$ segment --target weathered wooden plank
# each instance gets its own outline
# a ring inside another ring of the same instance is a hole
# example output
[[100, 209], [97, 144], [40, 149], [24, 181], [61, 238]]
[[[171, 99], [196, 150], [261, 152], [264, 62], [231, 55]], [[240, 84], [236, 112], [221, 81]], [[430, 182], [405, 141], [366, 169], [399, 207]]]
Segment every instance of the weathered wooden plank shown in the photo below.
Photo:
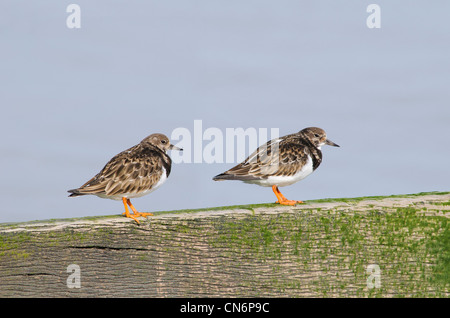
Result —
[[[295, 207], [266, 206], [183, 213], [166, 213], [143, 219], [140, 226], [133, 221], [119, 216], [72, 220], [62, 220], [0, 225], [0, 297], [284, 297], [372, 297], [418, 296], [435, 297], [449, 296], [448, 260], [450, 193], [437, 193], [402, 197], [328, 201], [318, 201]], [[80, 288], [68, 288], [75, 281], [67, 269], [72, 263], [80, 268]], [[371, 288], [371, 284], [379, 278], [366, 270], [371, 264], [380, 269], [380, 286]]]

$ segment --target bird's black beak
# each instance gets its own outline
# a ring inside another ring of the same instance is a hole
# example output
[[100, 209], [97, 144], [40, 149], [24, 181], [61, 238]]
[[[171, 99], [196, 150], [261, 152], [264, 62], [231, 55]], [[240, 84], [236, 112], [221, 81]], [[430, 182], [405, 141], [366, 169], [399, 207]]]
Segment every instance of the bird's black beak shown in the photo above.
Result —
[[340, 147], [339, 145], [327, 139], [326, 138], [325, 144], [336, 147]]
[[173, 145], [174, 144], [170, 144], [169, 149], [170, 150], [176, 150], [183, 151], [183, 149]]

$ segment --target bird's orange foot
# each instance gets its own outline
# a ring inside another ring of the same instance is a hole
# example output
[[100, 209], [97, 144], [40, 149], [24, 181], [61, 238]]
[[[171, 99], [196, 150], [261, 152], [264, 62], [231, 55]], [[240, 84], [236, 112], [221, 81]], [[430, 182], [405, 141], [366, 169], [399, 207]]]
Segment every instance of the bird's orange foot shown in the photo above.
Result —
[[135, 212], [133, 212], [134, 214], [134, 216], [139, 217], [153, 216], [153, 214], [151, 213]]
[[276, 185], [275, 185], [271, 187], [278, 200], [274, 203], [277, 203], [283, 205], [288, 205], [293, 206], [297, 204], [301, 204], [305, 202], [302, 201], [292, 200], [285, 199], [287, 198], [281, 193]]
[[[138, 217], [142, 217], [151, 216], [155, 215], [153, 213], [149, 213], [137, 212], [138, 213], [134, 212], [133, 211], [133, 216]], [[126, 212], [123, 213], [121, 214], [126, 216]], [[130, 213], [129, 215], [131, 215]], [[128, 215], [127, 217], [129, 217]]]
[[122, 214], [122, 215], [126, 215], [125, 216], [134, 220], [139, 224], [140, 224], [139, 220], [136, 218], [137, 217], [131, 214], [127, 211], [123, 213]]
[[153, 214], [151, 213], [141, 213], [141, 212], [130, 214], [125, 212], [121, 214], [125, 216], [134, 220], [139, 224], [140, 224], [139, 220], [136, 218], [139, 217], [153, 216]]
[[[131, 201], [130, 200], [126, 198], [122, 198], [125, 209], [125, 212], [122, 214], [129, 218], [131, 218], [137, 222], [139, 225], [140, 223], [137, 218], [138, 217], [154, 216], [153, 215], [152, 213], [142, 213], [137, 211], [131, 203]], [[133, 212], [133, 215], [129, 213], [128, 207], [129, 205]]]
[[297, 204], [301, 204], [305, 203], [302, 201], [294, 200], [290, 200], [284, 199], [286, 200], [282, 200], [281, 203], [278, 199], [275, 203], [277, 203], [283, 205], [288, 205], [293, 206]]

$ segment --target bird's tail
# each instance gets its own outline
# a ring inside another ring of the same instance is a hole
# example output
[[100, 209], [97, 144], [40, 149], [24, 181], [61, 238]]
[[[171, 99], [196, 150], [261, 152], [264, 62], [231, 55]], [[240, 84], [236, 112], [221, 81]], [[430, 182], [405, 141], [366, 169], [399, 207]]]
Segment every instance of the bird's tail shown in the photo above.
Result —
[[214, 177], [213, 180], [216, 181], [230, 180], [249, 181], [259, 179], [259, 178], [254, 176], [248, 175], [243, 175], [233, 174], [223, 173]]
[[215, 181], [232, 180], [233, 180], [232, 175], [228, 175], [228, 174], [223, 173], [218, 175], [217, 175], [212, 179]]
[[73, 197], [85, 195], [85, 193], [82, 193], [78, 190], [80, 189], [73, 189], [66, 191], [72, 194], [69, 195], [69, 197]]

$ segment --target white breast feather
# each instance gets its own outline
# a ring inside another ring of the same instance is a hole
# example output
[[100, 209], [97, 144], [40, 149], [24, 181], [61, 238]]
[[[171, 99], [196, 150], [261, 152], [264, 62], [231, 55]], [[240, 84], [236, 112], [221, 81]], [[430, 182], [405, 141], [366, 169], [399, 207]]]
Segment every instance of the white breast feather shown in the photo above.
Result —
[[271, 176], [266, 179], [261, 180], [257, 180], [245, 181], [243, 182], [269, 187], [276, 185], [280, 187], [287, 186], [295, 183], [305, 178], [313, 172], [313, 162], [311, 156], [308, 156], [308, 159], [305, 165], [295, 175], [291, 176]]

